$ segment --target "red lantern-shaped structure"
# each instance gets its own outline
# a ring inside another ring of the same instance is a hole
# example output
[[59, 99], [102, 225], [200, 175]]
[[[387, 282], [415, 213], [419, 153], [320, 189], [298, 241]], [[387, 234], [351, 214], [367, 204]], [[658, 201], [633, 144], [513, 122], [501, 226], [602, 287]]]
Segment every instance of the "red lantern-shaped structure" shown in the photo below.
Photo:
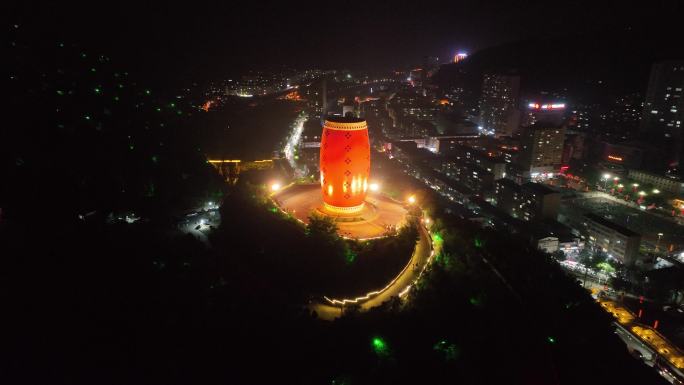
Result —
[[367, 125], [365, 120], [357, 118], [328, 118], [325, 122], [321, 139], [320, 156], [320, 180], [325, 210], [336, 214], [354, 213], [362, 210], [368, 187], [368, 182], [370, 170], [370, 149]]

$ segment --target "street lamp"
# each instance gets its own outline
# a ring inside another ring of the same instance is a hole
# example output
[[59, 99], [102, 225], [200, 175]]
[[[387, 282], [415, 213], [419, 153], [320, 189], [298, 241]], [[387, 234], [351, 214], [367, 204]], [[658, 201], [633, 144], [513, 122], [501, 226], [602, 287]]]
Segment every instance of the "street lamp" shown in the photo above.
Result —
[[271, 191], [275, 192], [279, 190], [280, 190], [281, 186], [280, 184], [276, 182], [271, 185]]
[[652, 193], [653, 192], [655, 194], [659, 194], [660, 192], [661, 191], [657, 189], [653, 189]]
[[[590, 255], [589, 258], [590, 261], [588, 265], [584, 264], [584, 273], [583, 284], [582, 286], [586, 288], [586, 281], [589, 268], [589, 266], [590, 264], [591, 266], [591, 262], [593, 259], [593, 255]], [[593, 254], [593, 249], [592, 252]]]
[[604, 174], [602, 178], [604, 182], [604, 190], [608, 189], [607, 188], [607, 181], [610, 179], [611, 175], [607, 173], [605, 174]]
[[372, 183], [369, 185], [369, 189], [374, 192], [380, 191], [379, 190], [380, 187], [378, 183]]
[[638, 191], [640, 192], [638, 194], [642, 197], [648, 194], [645, 193], [647, 192], [642, 191]]
[[412, 195], [408, 197], [408, 200], [409, 204], [414, 204], [416, 201], [415, 195]]
[[658, 233], [658, 238], [655, 249], [656, 252], [659, 251], [659, 244], [661, 239], [664, 234], [662, 233]]

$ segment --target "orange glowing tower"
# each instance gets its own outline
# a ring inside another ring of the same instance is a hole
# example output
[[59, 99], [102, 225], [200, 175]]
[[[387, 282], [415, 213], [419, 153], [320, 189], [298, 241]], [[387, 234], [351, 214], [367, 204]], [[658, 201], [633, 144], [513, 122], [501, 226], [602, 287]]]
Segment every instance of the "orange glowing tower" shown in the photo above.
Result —
[[320, 153], [320, 180], [325, 210], [336, 214], [355, 213], [363, 209], [368, 186], [368, 182], [370, 170], [370, 148], [367, 124], [365, 120], [357, 118], [341, 117], [330, 117], [325, 120], [321, 142]]

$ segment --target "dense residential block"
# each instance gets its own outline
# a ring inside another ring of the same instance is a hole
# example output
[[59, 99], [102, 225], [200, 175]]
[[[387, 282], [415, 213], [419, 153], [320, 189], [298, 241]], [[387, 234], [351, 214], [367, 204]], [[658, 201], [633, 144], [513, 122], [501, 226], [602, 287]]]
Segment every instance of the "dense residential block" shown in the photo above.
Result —
[[584, 223], [588, 238], [590, 243], [607, 253], [609, 257], [612, 257], [627, 265], [633, 265], [637, 260], [641, 239], [641, 235], [624, 227], [593, 213], [585, 214], [586, 223]]

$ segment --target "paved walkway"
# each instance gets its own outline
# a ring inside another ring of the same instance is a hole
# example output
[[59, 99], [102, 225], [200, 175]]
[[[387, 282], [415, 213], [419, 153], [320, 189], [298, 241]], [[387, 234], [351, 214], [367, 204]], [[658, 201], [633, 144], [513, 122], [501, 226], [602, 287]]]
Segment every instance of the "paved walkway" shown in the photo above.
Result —
[[[419, 233], [420, 236], [408, 267], [397, 277], [394, 280], [382, 293], [372, 296], [368, 299], [358, 301], [361, 311], [365, 311], [378, 306], [396, 296], [402, 295], [406, 293], [408, 287], [414, 283], [431, 260], [432, 252], [432, 244], [430, 236], [427, 230], [421, 225]], [[316, 311], [320, 319], [328, 320], [332, 320], [341, 316], [343, 311], [343, 306], [333, 306], [326, 302], [313, 303], [309, 306], [310, 310]]]
[[[366, 201], [370, 208], [362, 220], [351, 222], [336, 221], [339, 234], [349, 238], [364, 239], [384, 236], [388, 231], [388, 226], [399, 228], [404, 224], [407, 212], [403, 205], [379, 193], [369, 192]], [[316, 184], [293, 185], [273, 195], [274, 200], [282, 210], [291, 214], [304, 223], [308, 223], [308, 218], [311, 213], [317, 211], [323, 204], [321, 194], [320, 185]]]

